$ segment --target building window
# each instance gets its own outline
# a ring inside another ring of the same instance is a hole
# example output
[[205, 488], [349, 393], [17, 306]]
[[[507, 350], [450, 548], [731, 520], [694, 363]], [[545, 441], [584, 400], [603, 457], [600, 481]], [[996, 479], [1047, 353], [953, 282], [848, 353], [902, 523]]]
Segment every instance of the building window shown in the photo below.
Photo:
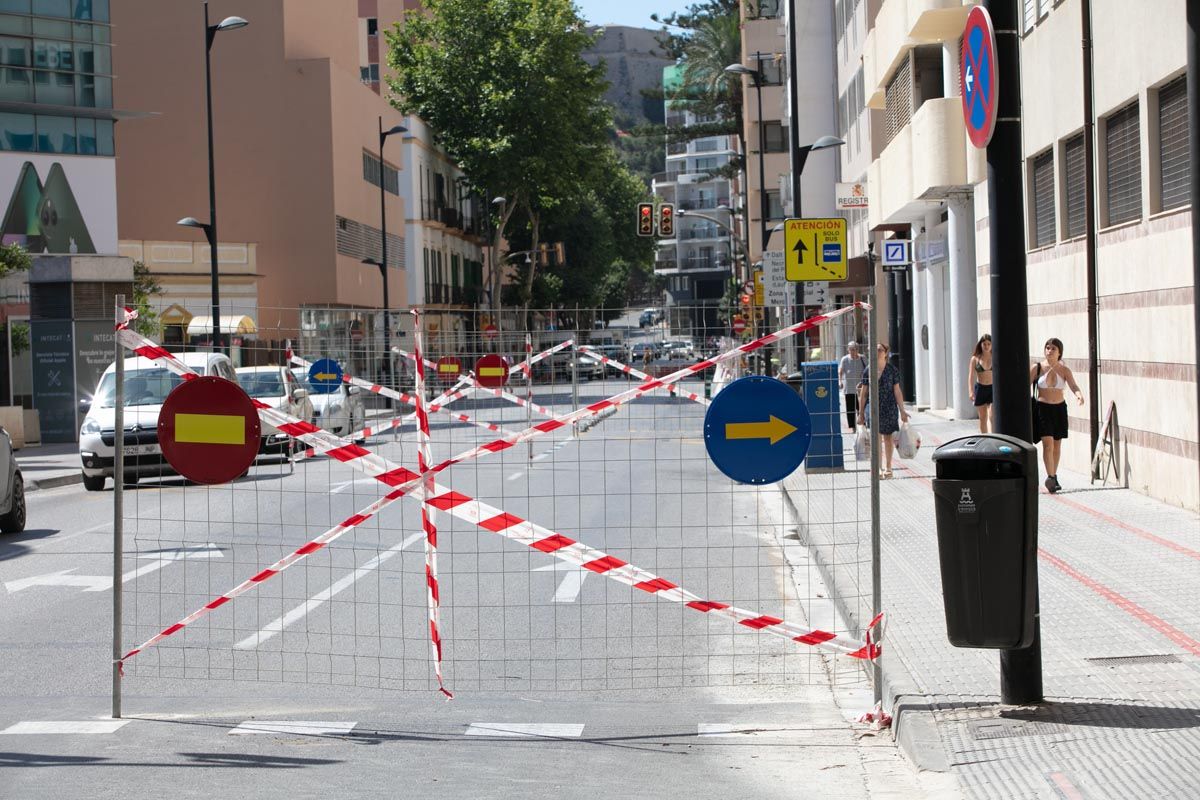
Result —
[[779, 18], [779, 0], [751, 0], [748, 17], [753, 18], [762, 19]]
[[379, 66], [377, 63], [366, 66], [360, 67], [360, 80], [364, 83], [370, 83], [379, 82]]
[[[377, 187], [380, 185], [380, 163], [377, 157], [364, 151], [363, 156], [363, 179]], [[383, 170], [384, 189], [394, 195], [399, 195], [398, 186], [398, 171], [384, 163]]]
[[378, 18], [366, 18], [367, 36], [376, 36], [378, 33]]
[[1027, 32], [1032, 30], [1037, 20], [1037, 0], [1022, 0], [1022, 12], [1023, 30]]
[[766, 192], [768, 209], [768, 220], [782, 220], [786, 216], [782, 205], [779, 190], [771, 190]]
[[1161, 211], [1186, 206], [1190, 201], [1189, 131], [1186, 78], [1180, 77], [1161, 88], [1158, 95], [1159, 105], [1159, 169]]
[[889, 82], [885, 90], [884, 125], [885, 146], [909, 123], [912, 113], [912, 75], [911, 54], [903, 58], [895, 74]]
[[784, 126], [778, 121], [769, 121], [762, 123], [765, 148], [765, 152], [769, 153], [784, 152], [788, 152], [788, 128]]
[[762, 85], [766, 86], [783, 85], [783, 73], [782, 58], [777, 58], [773, 55], [768, 55], [765, 57], [760, 57], [757, 61], [758, 68], [762, 76]]
[[1065, 225], [1064, 238], [1071, 239], [1084, 235], [1086, 231], [1086, 175], [1087, 165], [1085, 159], [1084, 137], [1082, 133], [1064, 142], [1063, 150], [1065, 197]]
[[1115, 225], [1141, 218], [1141, 185], [1139, 104], [1134, 102], [1109, 117], [1106, 121], [1104, 140], [1105, 152], [1107, 225]]
[[1033, 248], [1044, 247], [1055, 243], [1055, 220], [1054, 162], [1052, 149], [1034, 158], [1032, 175], [1033, 197], [1032, 210], [1033, 228], [1031, 237]]

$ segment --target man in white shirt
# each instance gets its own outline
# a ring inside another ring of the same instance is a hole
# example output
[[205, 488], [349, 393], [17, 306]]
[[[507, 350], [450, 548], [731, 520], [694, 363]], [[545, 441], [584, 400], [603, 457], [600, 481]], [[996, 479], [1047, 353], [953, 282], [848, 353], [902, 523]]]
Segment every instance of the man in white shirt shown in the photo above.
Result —
[[848, 343], [848, 354], [840, 359], [838, 372], [841, 391], [844, 397], [847, 422], [850, 431], [856, 431], [857, 400], [857, 391], [867, 366], [865, 358], [859, 354], [858, 345], [854, 340]]

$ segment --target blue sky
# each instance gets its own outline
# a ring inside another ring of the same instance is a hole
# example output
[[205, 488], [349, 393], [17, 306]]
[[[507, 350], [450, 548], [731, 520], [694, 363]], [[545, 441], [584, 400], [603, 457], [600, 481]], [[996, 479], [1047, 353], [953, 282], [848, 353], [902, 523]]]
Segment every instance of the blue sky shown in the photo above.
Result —
[[661, 17], [670, 13], [684, 10], [689, 3], [684, 0], [576, 0], [584, 19], [593, 25], [614, 24], [655, 29], [661, 27], [650, 19], [650, 14], [657, 13]]

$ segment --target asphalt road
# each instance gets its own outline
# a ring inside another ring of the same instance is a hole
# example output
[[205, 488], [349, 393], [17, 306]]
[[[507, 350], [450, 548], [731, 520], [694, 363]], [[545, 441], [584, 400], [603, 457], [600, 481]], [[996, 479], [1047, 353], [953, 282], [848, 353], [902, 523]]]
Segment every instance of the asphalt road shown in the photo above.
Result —
[[[390, 796], [523, 797], [550, 790], [558, 797], [631, 796], [665, 791], [677, 796], [836, 797], [916, 796], [925, 790], [887, 741], [856, 735], [846, 716], [867, 704], [862, 684], [831, 685], [827, 665], [816, 652], [691, 610], [572, 567], [445, 514], [438, 514], [444, 671], [456, 700], [442, 703], [431, 671], [419, 505], [404, 498], [321, 551], [129, 661], [122, 684], [123, 721], [111, 721], [112, 495], [67, 487], [29, 495], [29, 530], [0, 543], [0, 798], [191, 796]], [[663, 396], [632, 403], [582, 434], [569, 429], [450, 470], [439, 482], [661, 575], [705, 597], [804, 622], [793, 582], [778, 545], [788, 523], [777, 491], [735, 485], [710, 466], [703, 451], [703, 407]], [[125, 492], [124, 647], [134, 646], [380, 497], [380, 485], [334, 461], [318, 457], [295, 465], [261, 463], [246, 480], [222, 487], [188, 486], [178, 479], [148, 480]], [[491, 440], [484, 430], [441, 423], [434, 417], [434, 460]], [[372, 440], [370, 446], [397, 463], [416, 466], [416, 435], [407, 430]], [[488, 400], [468, 412], [518, 430], [527, 412]], [[572, 401], [571, 386], [537, 387], [537, 400], [565, 411]], [[581, 385], [582, 403], [620, 391], [621, 380]]]

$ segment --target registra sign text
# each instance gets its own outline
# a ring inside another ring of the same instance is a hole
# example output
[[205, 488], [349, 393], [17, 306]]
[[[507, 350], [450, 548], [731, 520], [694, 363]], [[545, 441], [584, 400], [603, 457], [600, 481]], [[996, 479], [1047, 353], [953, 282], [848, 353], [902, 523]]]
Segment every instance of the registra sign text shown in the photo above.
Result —
[[865, 182], [835, 184], [835, 206], [837, 210], [858, 209], [868, 209], [867, 188]]

